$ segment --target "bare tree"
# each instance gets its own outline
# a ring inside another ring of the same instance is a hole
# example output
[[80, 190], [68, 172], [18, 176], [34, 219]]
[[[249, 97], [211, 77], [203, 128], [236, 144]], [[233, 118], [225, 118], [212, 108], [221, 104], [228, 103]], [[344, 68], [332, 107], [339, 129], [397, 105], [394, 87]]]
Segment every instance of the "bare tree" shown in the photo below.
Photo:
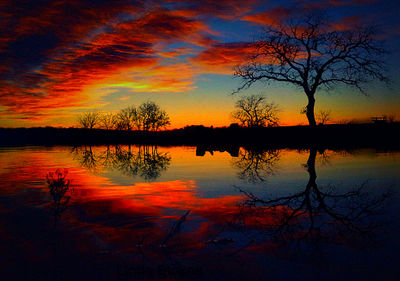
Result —
[[393, 123], [397, 120], [396, 119], [395, 115], [384, 115], [387, 121], [387, 122], [392, 123]]
[[242, 79], [241, 85], [235, 92], [249, 87], [255, 82], [260, 81], [268, 83], [276, 81], [293, 85], [302, 89], [308, 98], [308, 103], [306, 107], [306, 114], [310, 126], [316, 126], [314, 111], [316, 91], [321, 88], [330, 89], [337, 85], [342, 84], [353, 87], [365, 94], [364, 84], [374, 79], [387, 82], [388, 78], [384, 75], [384, 56], [386, 52], [376, 35], [376, 29], [372, 27], [360, 28], [353, 30], [334, 30], [332, 26], [324, 16], [314, 14], [295, 19], [291, 19], [276, 26], [269, 26], [264, 29], [261, 39], [254, 43], [254, 55], [250, 57], [247, 63], [237, 66], [234, 75]]
[[86, 129], [92, 129], [99, 124], [100, 120], [100, 116], [98, 112], [88, 112], [81, 114], [78, 118], [78, 122], [80, 126]]
[[170, 120], [168, 114], [163, 110], [155, 103], [151, 101], [147, 101], [139, 106], [138, 111], [138, 117], [136, 121], [137, 128], [142, 130], [147, 131], [151, 130], [156, 131], [161, 128], [165, 127], [170, 124]]
[[250, 127], [253, 128], [258, 127], [273, 126], [277, 126], [279, 121], [277, 114], [278, 110], [276, 105], [272, 103], [268, 103], [265, 97], [261, 95], [253, 95], [246, 97], [242, 97], [237, 101], [235, 105], [235, 109], [232, 114], [232, 117], [240, 122], [242, 126]]
[[170, 124], [170, 120], [168, 114], [163, 110], [155, 103], [151, 101], [147, 101], [138, 107], [132, 106], [122, 109], [115, 117], [116, 128], [122, 130], [130, 130], [134, 129], [148, 131], [152, 130], [156, 131], [161, 128], [165, 127]]
[[104, 113], [100, 115], [100, 122], [101, 128], [108, 130], [110, 130], [114, 129], [118, 121], [117, 117], [115, 114], [111, 113]]
[[122, 109], [116, 116], [116, 128], [122, 130], [127, 130], [129, 131], [133, 129], [136, 123], [137, 117], [137, 111], [136, 107], [132, 105], [132, 106]]
[[318, 120], [319, 124], [321, 124], [323, 125], [330, 121], [331, 121], [331, 111], [329, 110], [320, 110], [317, 114], [316, 119]]
[[152, 130], [156, 131], [160, 129], [160, 128], [164, 128], [171, 124], [168, 114], [163, 110], [161, 110], [157, 115], [155, 119], [154, 120], [153, 119]]

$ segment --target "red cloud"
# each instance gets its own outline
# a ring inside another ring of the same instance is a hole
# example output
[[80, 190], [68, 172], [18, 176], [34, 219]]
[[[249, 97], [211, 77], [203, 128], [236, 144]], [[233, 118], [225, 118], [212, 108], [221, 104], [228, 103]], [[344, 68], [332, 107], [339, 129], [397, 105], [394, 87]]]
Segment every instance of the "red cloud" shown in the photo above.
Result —
[[[26, 70], [14, 71], [13, 67], [19, 59], [8, 59], [2, 68], [0, 98], [0, 104], [6, 107], [3, 116], [14, 116], [18, 118], [28, 116], [35, 118], [45, 115], [45, 111], [68, 107], [80, 106], [91, 98], [89, 93], [85, 93], [84, 88], [123, 71], [130, 71], [136, 73], [146, 70], [156, 72], [160, 59], [157, 54], [156, 45], [179, 41], [187, 41], [200, 42], [207, 37], [201, 34], [210, 34], [214, 33], [203, 22], [176, 15], [169, 11], [158, 9], [138, 16], [135, 20], [124, 20], [119, 23], [102, 26], [103, 21], [100, 16], [100, 27], [91, 21], [85, 25], [71, 24], [69, 35], [69, 41], [58, 40], [58, 36], [67, 36], [65, 30], [56, 36], [54, 47], [47, 46], [38, 50], [39, 59], [33, 59], [31, 63], [23, 61], [26, 65]], [[174, 73], [174, 78], [170, 75], [155, 75], [153, 80], [146, 78], [146, 85], [139, 88], [153, 91], [164, 91], [168, 90], [179, 91], [186, 89], [191, 89], [191, 77], [174, 71], [177, 67], [172, 65], [169, 72], [168, 66], [164, 66], [165, 73], [169, 74]], [[38, 31], [44, 26], [51, 23], [45, 16], [39, 24]], [[20, 29], [17, 33], [24, 38], [25, 34], [37, 30]], [[111, 14], [117, 17], [118, 13], [111, 10]], [[31, 17], [20, 19], [24, 21], [31, 20]], [[7, 52], [12, 53], [12, 49], [8, 47]], [[23, 43], [15, 39], [16, 44]], [[47, 41], [39, 43], [46, 45]], [[95, 28], [105, 29], [99, 31]], [[135, 82], [140, 83], [142, 79]]]
[[362, 23], [361, 18], [360, 16], [348, 16], [341, 19], [341, 20], [335, 23], [332, 23], [332, 27], [334, 30], [341, 31], [349, 30], [354, 29], [354, 28]]
[[241, 20], [247, 21], [258, 24], [265, 25], [269, 25], [273, 26], [277, 24], [282, 20], [288, 18], [290, 15], [292, 11], [289, 9], [277, 7], [277, 8], [270, 10], [266, 11], [262, 13], [255, 14], [244, 16]]
[[[218, 34], [207, 25], [207, 21], [216, 17], [226, 20], [239, 19], [257, 24], [272, 24], [289, 16], [291, 12], [290, 7], [277, 8], [261, 13], [253, 13], [261, 1], [257, 0], [244, 1], [238, 0], [205, 1], [195, 0], [166, 0], [156, 3], [140, 0], [94, 1], [85, 0], [57, 1], [15, 1], [5, 0], [0, 2], [0, 81], [0, 104], [2, 117], [38, 120], [50, 116], [54, 110], [66, 108], [84, 107], [92, 101], [97, 99], [109, 85], [133, 85], [133, 91], [140, 89], [144, 91], [172, 91], [181, 92], [193, 88], [195, 74], [204, 73], [232, 74], [232, 66], [242, 63], [245, 56], [252, 53], [251, 44], [245, 43], [233, 43], [219, 44], [215, 38]], [[328, 0], [323, 2], [324, 7], [370, 3], [375, 0]], [[196, 48], [192, 46], [179, 47], [173, 51], [168, 46], [173, 43], [186, 43], [206, 48], [196, 56], [188, 59], [185, 55], [194, 55]], [[355, 23], [356, 17], [350, 17], [335, 25], [335, 29], [342, 30]], [[308, 5], [316, 5], [316, 1], [297, 1], [296, 4], [304, 8]], [[191, 62], [197, 69], [188, 65], [184, 60]], [[172, 61], [175, 65], [167, 66]], [[148, 73], [155, 73], [152, 78]]]
[[305, 11], [324, 10], [332, 7], [345, 6], [367, 5], [378, 1], [376, 0], [325, 0], [323, 1], [303, 0], [293, 2], [285, 6], [278, 6], [260, 13], [249, 14], [242, 17], [241, 20], [247, 21], [251, 22], [255, 24], [265, 25], [269, 25], [273, 26], [285, 20], [291, 16], [296, 15]]
[[246, 59], [246, 57], [254, 53], [254, 49], [251, 43], [240, 42], [238, 43], [224, 43], [216, 44], [202, 52], [197, 56], [191, 59], [191, 62], [201, 67], [203, 71], [212, 73], [227, 74], [233, 74], [233, 67], [244, 62]]

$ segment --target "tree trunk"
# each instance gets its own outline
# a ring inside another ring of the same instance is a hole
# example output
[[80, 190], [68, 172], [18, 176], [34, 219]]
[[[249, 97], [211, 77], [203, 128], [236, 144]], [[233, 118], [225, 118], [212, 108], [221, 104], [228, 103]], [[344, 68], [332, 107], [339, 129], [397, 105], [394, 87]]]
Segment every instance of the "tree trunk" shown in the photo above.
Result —
[[311, 127], [315, 127], [316, 126], [316, 122], [314, 112], [315, 100], [314, 95], [310, 94], [307, 95], [308, 99], [308, 102], [307, 107], [306, 114], [309, 124]]

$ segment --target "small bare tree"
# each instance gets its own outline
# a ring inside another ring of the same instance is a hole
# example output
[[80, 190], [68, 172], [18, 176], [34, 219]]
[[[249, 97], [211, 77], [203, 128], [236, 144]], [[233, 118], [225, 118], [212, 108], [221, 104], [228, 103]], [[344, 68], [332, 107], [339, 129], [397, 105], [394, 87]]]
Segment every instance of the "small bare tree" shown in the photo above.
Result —
[[116, 125], [118, 120], [116, 115], [112, 113], [104, 113], [100, 115], [100, 127], [106, 130], [110, 130], [115, 129]]
[[166, 111], [162, 110], [158, 112], [155, 119], [153, 119], [152, 125], [151, 127], [153, 131], [157, 131], [162, 128], [166, 128], [167, 126], [171, 124], [170, 119]]
[[240, 122], [242, 126], [253, 128], [258, 127], [273, 126], [277, 126], [279, 122], [279, 119], [277, 115], [278, 110], [276, 105], [272, 103], [268, 103], [265, 97], [261, 95], [250, 95], [252, 96], [242, 97], [237, 101], [235, 105], [235, 109], [232, 114], [232, 117]]
[[391, 115], [384, 115], [388, 123], [393, 123], [397, 120], [396, 119], [395, 115], [393, 115], [389, 114]]
[[155, 103], [151, 101], [147, 101], [138, 107], [132, 106], [123, 109], [115, 116], [116, 122], [115, 128], [122, 130], [130, 130], [134, 129], [139, 130], [149, 131], [151, 130], [156, 131], [161, 128], [165, 127], [170, 124], [170, 120], [168, 114], [163, 110]]
[[137, 112], [138, 117], [136, 121], [137, 125], [136, 127], [145, 131], [151, 130], [156, 131], [161, 128], [165, 127], [170, 124], [170, 120], [168, 114], [163, 110], [155, 102], [147, 101], [139, 106]]
[[80, 126], [86, 129], [92, 129], [99, 124], [100, 120], [100, 114], [97, 112], [88, 112], [81, 114], [78, 118], [78, 122]]
[[127, 130], [129, 131], [133, 129], [135, 125], [135, 123], [137, 119], [137, 111], [136, 107], [132, 105], [132, 106], [122, 109], [116, 116], [116, 128], [120, 130]]
[[331, 111], [329, 110], [321, 110], [317, 113], [316, 118], [320, 125], [321, 124], [323, 125], [330, 121], [331, 121]]
[[275, 82], [281, 82], [293, 85], [303, 90], [308, 100], [306, 108], [306, 115], [310, 126], [315, 126], [316, 122], [314, 114], [315, 95], [320, 88], [330, 89], [340, 84], [353, 87], [365, 94], [363, 85], [374, 79], [386, 82], [384, 58], [386, 52], [381, 43], [377, 38], [376, 28], [369, 27], [352, 30], [334, 30], [327, 17], [314, 14], [291, 19], [276, 26], [268, 26], [264, 29], [261, 39], [254, 43], [254, 55], [249, 58], [248, 62], [237, 67], [234, 75], [242, 79], [242, 84], [235, 92], [250, 87], [254, 82], [261, 81], [266, 83]]

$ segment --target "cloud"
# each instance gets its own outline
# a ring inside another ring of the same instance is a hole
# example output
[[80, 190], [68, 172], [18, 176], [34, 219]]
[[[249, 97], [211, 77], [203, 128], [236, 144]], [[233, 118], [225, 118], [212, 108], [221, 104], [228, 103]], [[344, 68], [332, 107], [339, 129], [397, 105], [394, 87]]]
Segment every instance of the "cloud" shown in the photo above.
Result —
[[244, 62], [246, 59], [246, 57], [254, 53], [254, 49], [252, 43], [242, 42], [238, 42], [236, 43], [221, 43], [215, 44], [209, 48], [205, 50], [196, 56], [190, 59], [191, 62], [198, 67], [199, 67], [201, 72], [209, 73], [224, 74], [233, 74], [233, 67]]
[[172, 50], [160, 52], [159, 55], [165, 58], [176, 58], [180, 56], [192, 55], [196, 53], [196, 52], [194, 49], [185, 47], [180, 47], [182, 48], [176, 48]]
[[361, 6], [370, 4], [378, 2], [378, 0], [327, 0], [323, 1], [307, 0], [301, 0], [296, 2], [296, 4], [300, 7], [304, 9], [315, 10], [334, 8], [340, 7], [353, 6]]
[[[141, 10], [137, 7], [127, 8], [127, 4], [119, 0], [120, 8], [102, 5], [91, 7], [80, 7], [86, 3], [72, 2], [67, 5], [62, 3], [47, 3], [42, 16], [37, 15], [39, 7], [33, 6], [33, 12], [23, 11], [26, 15], [20, 18], [13, 32], [15, 39], [3, 38], [0, 57], [5, 62], [0, 69], [0, 104], [7, 109], [1, 113], [2, 116], [18, 118], [46, 116], [46, 111], [82, 106], [89, 101], [99, 97], [100, 92], [94, 93], [92, 85], [97, 84], [107, 88], [103, 81], [120, 76], [115, 84], [133, 85], [133, 90], [156, 92], [161, 91], [170, 91], [179, 92], [192, 89], [193, 80], [187, 65], [184, 72], [177, 72], [183, 65], [164, 66], [158, 52], [170, 44], [181, 41], [201, 44], [208, 35], [215, 34], [206, 24], [201, 21], [177, 15], [165, 9]], [[69, 16], [73, 9], [82, 10], [78, 20]], [[147, 75], [144, 79], [142, 73], [154, 73], [153, 78]], [[132, 13], [125, 17], [121, 16], [121, 12]], [[123, 74], [124, 72], [135, 74], [130, 76]], [[67, 17], [61, 22], [58, 18]], [[129, 80], [121, 81], [124, 76]], [[8, 13], [16, 12], [11, 9]], [[107, 14], [103, 9], [109, 10]], [[60, 9], [53, 11], [56, 7]]]
[[[195, 89], [196, 77], [204, 73], [233, 74], [233, 66], [242, 63], [246, 56], [252, 53], [251, 44], [243, 42], [235, 43], [220, 43], [226, 34], [217, 32], [216, 27], [226, 31], [225, 24], [232, 24], [241, 28], [247, 22], [256, 25], [271, 25], [284, 19], [293, 13], [292, 6], [314, 9], [370, 4], [376, 0], [343, 0], [308, 1], [299, 0], [260, 13], [269, 3], [257, 0], [244, 1], [240, 0], [171, 0], [155, 1], [133, 0], [98, 1], [84, 0], [52, 0], [20, 1], [2, 0], [0, 4], [0, 94], [0, 118], [40, 121], [50, 120], [56, 113], [60, 116], [67, 115], [69, 110], [88, 108], [98, 104], [102, 96], [120, 88], [127, 88], [132, 92], [183, 92]], [[357, 23], [357, 17], [349, 16], [334, 24], [337, 30], [344, 30]], [[236, 41], [245, 40], [235, 36]]]
[[217, 1], [211, 0], [199, 0], [177, 1], [171, 0], [167, 2], [174, 3], [177, 5], [176, 13], [183, 15], [190, 16], [213, 16], [228, 20], [232, 20], [252, 11], [260, 1], [258, 0], [250, 0], [246, 1], [238, 0], [221, 0]]
[[251, 22], [255, 24], [265, 25], [269, 25], [273, 26], [276, 25], [284, 19], [286, 19], [291, 15], [292, 11], [291, 9], [284, 8], [280, 7], [276, 7], [276, 8], [260, 13], [253, 14], [242, 17], [241, 20]]
[[360, 16], [347, 16], [334, 23], [332, 23], [332, 27], [334, 30], [341, 31], [351, 30], [355, 28], [361, 24], [362, 22], [362, 20]]
[[103, 83], [105, 84], [100, 84], [101, 87], [106, 88], [126, 88], [132, 92], [183, 92], [192, 90], [196, 87], [193, 86], [195, 73], [194, 72], [192, 66], [186, 63], [175, 63], [177, 64], [159, 65], [146, 69], [146, 71], [138, 71], [134, 69], [130, 70], [127, 70], [123, 73], [112, 76]]
[[[263, 12], [259, 13], [253, 13], [245, 15], [239, 19], [243, 21], [247, 21], [257, 25], [268, 25], [273, 26], [277, 25], [283, 21], [287, 20], [289, 17], [298, 15], [305, 12], [311, 12], [315, 10], [326, 10], [330, 8], [349, 6], [356, 6], [367, 5], [378, 1], [376, 0], [334, 0], [318, 1], [301, 0], [286, 4], [285, 6], [282, 5], [271, 8]], [[348, 16], [348, 18], [354, 18], [357, 16]]]
[[[0, 104], [7, 108], [1, 115], [29, 116], [33, 118], [44, 114], [46, 110], [59, 107], [75, 106], [80, 103], [80, 97], [75, 94], [81, 87], [78, 80], [85, 81], [87, 75], [78, 78], [78, 70], [83, 68], [73, 64], [73, 60], [68, 60], [68, 55], [85, 45], [81, 43], [94, 29], [107, 25], [110, 20], [124, 11], [133, 11], [139, 8], [139, 2], [130, 1], [100, 2], [92, 3], [92, 1], [34, 1], [28, 2], [2, 1], [1, 14], [2, 20], [0, 24], [0, 58], [3, 63], [0, 73]], [[89, 63], [82, 62], [82, 66]]]

